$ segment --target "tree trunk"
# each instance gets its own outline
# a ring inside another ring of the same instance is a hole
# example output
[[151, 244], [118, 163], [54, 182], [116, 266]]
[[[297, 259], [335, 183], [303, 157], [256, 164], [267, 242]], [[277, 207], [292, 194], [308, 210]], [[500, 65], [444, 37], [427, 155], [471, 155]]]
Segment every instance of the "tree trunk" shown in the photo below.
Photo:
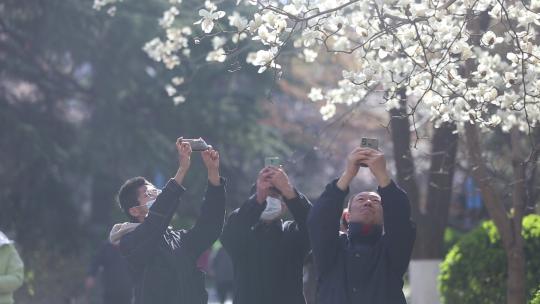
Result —
[[516, 240], [515, 245], [507, 251], [507, 265], [508, 269], [507, 288], [507, 304], [525, 304], [527, 296], [526, 283], [526, 271], [525, 266], [526, 262], [524, 250], [524, 240], [520, 235]]
[[447, 225], [448, 213], [451, 197], [455, 160], [457, 149], [457, 134], [454, 134], [455, 126], [451, 124], [445, 124], [434, 131], [431, 150], [430, 170], [429, 172], [427, 201], [425, 211], [421, 211], [419, 189], [414, 170], [415, 166], [410, 147], [410, 123], [406, 111], [406, 99], [402, 93], [401, 108], [390, 110], [391, 118], [391, 128], [398, 183], [408, 194], [412, 207], [412, 217], [417, 225], [417, 235], [412, 257], [414, 259], [443, 259], [443, 251], [444, 231]]
[[512, 197], [513, 213], [510, 218], [512, 233], [512, 240], [506, 249], [507, 253], [508, 280], [507, 283], [507, 304], [512, 304], [525, 303], [527, 298], [526, 283], [526, 272], [525, 268], [526, 258], [524, 252], [524, 240], [522, 234], [522, 223], [525, 212], [526, 202], [526, 185], [525, 164], [523, 155], [520, 150], [520, 145], [519, 141], [520, 137], [518, 128], [513, 128], [510, 135], [511, 141], [512, 157], [512, 161], [514, 180]]
[[440, 259], [444, 258], [444, 232], [447, 225], [449, 209], [452, 196], [452, 189], [456, 156], [457, 152], [458, 135], [454, 132], [456, 129], [454, 124], [445, 124], [434, 130], [432, 145], [431, 164], [428, 180], [428, 189], [426, 207], [427, 226], [422, 228], [424, 235], [423, 240], [424, 246], [419, 253], [425, 258], [436, 259]]
[[416, 179], [414, 161], [410, 147], [410, 125], [409, 118], [406, 112], [406, 98], [404, 94], [400, 94], [402, 98], [400, 100], [400, 108], [390, 110], [390, 122], [394, 156], [396, 167], [398, 183], [407, 193], [412, 206], [412, 215], [413, 219], [417, 220], [421, 217], [419, 202], [419, 191]]
[[496, 190], [489, 175], [488, 170], [482, 158], [478, 130], [476, 126], [471, 124], [466, 124], [465, 129], [469, 159], [472, 163], [474, 181], [479, 185], [486, 208], [500, 235], [507, 258], [507, 269], [508, 273], [507, 282], [507, 304], [525, 304], [526, 296], [525, 281], [526, 277], [525, 266], [524, 243], [523, 238], [521, 234], [525, 203], [524, 197], [525, 186], [524, 163], [520, 160], [518, 148], [518, 134], [517, 130], [512, 130], [511, 136], [514, 179], [512, 200], [513, 210], [509, 217], [501, 200], [502, 194]]

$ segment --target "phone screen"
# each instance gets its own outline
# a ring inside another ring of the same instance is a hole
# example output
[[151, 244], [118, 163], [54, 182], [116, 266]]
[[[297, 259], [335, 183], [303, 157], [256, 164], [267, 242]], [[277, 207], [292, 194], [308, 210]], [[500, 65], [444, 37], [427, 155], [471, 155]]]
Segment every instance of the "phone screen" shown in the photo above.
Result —
[[265, 167], [268, 166], [274, 166], [279, 167], [281, 165], [279, 157], [266, 157], [265, 160]]

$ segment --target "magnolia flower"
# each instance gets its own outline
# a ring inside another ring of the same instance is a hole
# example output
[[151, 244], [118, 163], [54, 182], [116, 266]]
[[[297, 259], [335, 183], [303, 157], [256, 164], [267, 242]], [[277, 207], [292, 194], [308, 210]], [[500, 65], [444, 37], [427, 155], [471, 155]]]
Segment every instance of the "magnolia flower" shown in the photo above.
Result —
[[164, 12], [163, 16], [159, 21], [159, 25], [164, 28], [170, 28], [174, 21], [176, 16], [179, 14], [179, 10], [174, 6], [173, 6], [168, 9], [168, 10]]
[[173, 77], [171, 81], [175, 86], [179, 86], [183, 84], [184, 82], [184, 78], [182, 77]]
[[466, 40], [461, 40], [453, 44], [453, 45], [450, 51], [452, 54], [460, 55], [462, 60], [467, 60], [475, 57], [471, 49], [473, 47], [467, 43]]
[[321, 36], [321, 33], [317, 31], [315, 31], [309, 28], [307, 28], [302, 32], [302, 36], [303, 46], [306, 47], [310, 47], [316, 44], [318, 38], [319, 40]]
[[517, 19], [519, 26], [523, 27], [525, 29], [534, 24], [536, 25], [540, 25], [540, 17], [537, 13], [524, 10], [522, 11], [521, 11]]
[[327, 120], [334, 116], [336, 112], [336, 107], [334, 104], [328, 103], [327, 104], [322, 107], [321, 106], [320, 112], [322, 116], [322, 119], [326, 121]]
[[490, 102], [497, 98], [498, 94], [497, 90], [495, 88], [491, 88], [491, 89], [484, 93], [483, 97], [485, 101]]
[[167, 91], [168, 96], [173, 96], [175, 95], [177, 91], [172, 85], [168, 84], [165, 87], [166, 93]]
[[99, 10], [102, 8], [106, 6], [117, 2], [121, 2], [123, 0], [94, 0], [93, 7], [93, 9], [100, 11]]
[[256, 66], [261, 66], [258, 71], [258, 73], [261, 73], [265, 71], [268, 67], [272, 67], [278, 69], [282, 68], [281, 67], [281, 66], [275, 63], [274, 60], [277, 53], [277, 48], [272, 48], [269, 50], [261, 50], [256, 53], [256, 57], [254, 59], [253, 58], [251, 63]]
[[228, 17], [229, 22], [230, 26], [236, 27], [238, 32], [242, 32], [243, 31], [247, 28], [248, 24], [248, 23], [247, 19], [242, 17], [239, 13], [235, 11], [233, 14]]
[[517, 66], [519, 62], [519, 58], [516, 54], [512, 53], [507, 53], [506, 58], [511, 61], [512, 65], [513, 66]]
[[318, 88], [311, 88], [311, 90], [309, 94], [308, 93], [308, 97], [311, 101], [315, 102], [318, 101], [323, 100], [324, 97], [322, 93], [322, 89]]
[[289, 4], [284, 6], [283, 9], [286, 12], [293, 15], [297, 15], [306, 10], [305, 1], [303, 0], [292, 0], [292, 3]]
[[116, 13], [116, 8], [117, 7], [113, 6], [111, 7], [107, 10], [107, 14], [111, 16], [112, 17], [114, 17]]
[[215, 36], [212, 40], [212, 45], [214, 50], [216, 50], [220, 48], [225, 45], [225, 44], [227, 40], [226, 38], [218, 36]]
[[143, 48], [143, 51], [145, 51], [149, 57], [155, 61], [161, 61], [162, 55], [162, 50], [164, 45], [162, 41], [158, 38], [154, 38], [154, 39], [146, 43]]
[[482, 44], [491, 48], [493, 48], [495, 44], [501, 43], [505, 40], [504, 39], [503, 37], [497, 37], [495, 33], [491, 31], [487, 31], [482, 37], [481, 40]]
[[516, 84], [517, 79], [515, 73], [511, 72], [505, 72], [504, 77], [504, 78], [506, 82], [506, 88], [510, 88], [512, 85]]
[[172, 69], [177, 66], [180, 65], [181, 62], [179, 57], [175, 55], [172, 55], [168, 56], [164, 56], [162, 59], [162, 60], [165, 65], [167, 69]]
[[210, 33], [212, 30], [214, 26], [214, 21], [219, 19], [225, 16], [225, 12], [224, 11], [220, 11], [214, 12], [216, 11], [212, 10], [209, 11], [205, 9], [201, 9], [200, 11], [199, 9], [199, 15], [203, 18], [193, 24], [201, 24], [201, 27], [204, 33]]
[[227, 56], [223, 48], [218, 48], [220, 49], [217, 49], [208, 53], [206, 59], [206, 61], [210, 61], [223, 62], [226, 60]]
[[502, 118], [498, 115], [494, 114], [495, 115], [492, 115], [487, 123], [492, 127], [498, 126], [502, 122]]
[[249, 30], [251, 33], [255, 33], [258, 29], [264, 22], [261, 15], [257, 13], [255, 13], [252, 19], [248, 24]]
[[174, 104], [177, 105], [181, 103], [184, 103], [186, 100], [184, 96], [180, 95], [176, 96], [173, 99]]
[[304, 57], [305, 61], [310, 63], [315, 61], [316, 57], [317, 59], [318, 54], [316, 51], [309, 49], [304, 49], [303, 52]]
[[255, 52], [251, 52], [247, 54], [246, 58], [246, 62], [250, 64], [255, 65], [254, 63], [257, 57], [257, 53]]

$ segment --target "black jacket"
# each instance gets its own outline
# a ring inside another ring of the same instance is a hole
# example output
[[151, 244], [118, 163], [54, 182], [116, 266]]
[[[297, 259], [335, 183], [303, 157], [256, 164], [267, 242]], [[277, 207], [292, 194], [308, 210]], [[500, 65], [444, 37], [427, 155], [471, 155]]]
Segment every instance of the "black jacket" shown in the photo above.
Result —
[[221, 239], [223, 245], [233, 260], [235, 281], [234, 304], [305, 304], [303, 293], [303, 261], [309, 249], [309, 240], [306, 228], [306, 220], [311, 204], [301, 193], [297, 198], [285, 202], [294, 217], [295, 221], [282, 222], [281, 220], [266, 224], [259, 221], [260, 216], [265, 208], [265, 204], [258, 204], [254, 195], [238, 209], [231, 214], [225, 226]]
[[368, 246], [354, 246], [346, 234], [339, 234], [340, 220], [343, 208], [343, 203], [348, 192], [340, 190], [333, 180], [326, 188], [311, 210], [308, 219], [308, 227], [315, 263], [319, 273], [319, 278], [317, 296], [319, 304], [402, 304], [406, 303], [402, 290], [403, 286], [403, 276], [407, 269], [415, 238], [415, 226], [410, 220], [410, 205], [406, 193], [393, 182], [386, 187], [378, 189], [382, 202], [384, 217], [384, 234]]
[[135, 303], [169, 304], [206, 304], [208, 297], [204, 284], [204, 274], [196, 266], [196, 260], [219, 236], [223, 227], [225, 195], [224, 179], [219, 187], [208, 184], [205, 197], [198, 220], [190, 230], [171, 230], [168, 226], [179, 203], [179, 199], [185, 189], [171, 179], [157, 198], [144, 222], [133, 231], [123, 236], [120, 242], [120, 246], [122, 253], [127, 260], [135, 281]]

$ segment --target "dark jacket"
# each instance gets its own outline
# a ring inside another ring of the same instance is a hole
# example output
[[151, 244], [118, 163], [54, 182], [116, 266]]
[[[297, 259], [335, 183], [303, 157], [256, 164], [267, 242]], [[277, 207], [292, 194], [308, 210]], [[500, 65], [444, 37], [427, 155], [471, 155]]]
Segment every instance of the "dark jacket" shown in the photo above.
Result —
[[231, 214], [225, 226], [221, 239], [223, 245], [233, 260], [235, 281], [234, 304], [305, 304], [303, 293], [303, 261], [309, 249], [309, 240], [306, 228], [306, 220], [311, 204], [302, 194], [298, 194], [297, 198], [285, 202], [295, 220], [283, 222], [279, 220], [266, 225], [258, 220], [266, 205], [257, 203], [254, 195], [238, 209]]
[[171, 179], [157, 198], [144, 222], [133, 231], [123, 236], [119, 243], [122, 253], [127, 260], [135, 281], [135, 303], [184, 304], [206, 304], [208, 297], [204, 284], [204, 273], [196, 267], [196, 260], [219, 236], [223, 227], [225, 195], [224, 179], [219, 187], [208, 184], [200, 215], [194, 226], [189, 230], [172, 230], [168, 226], [178, 206], [180, 197], [185, 189]]
[[96, 277], [101, 270], [101, 279], [103, 290], [104, 303], [111, 303], [107, 300], [114, 298], [118, 304], [125, 303], [130, 303], [133, 296], [133, 284], [126, 260], [122, 256], [118, 245], [113, 245], [108, 241], [103, 243], [92, 260], [88, 270], [88, 276]]
[[311, 210], [308, 219], [308, 227], [315, 263], [319, 273], [319, 278], [317, 296], [319, 304], [402, 304], [406, 303], [402, 290], [403, 286], [403, 276], [407, 269], [415, 238], [415, 226], [410, 220], [410, 205], [406, 193], [393, 182], [386, 187], [377, 189], [381, 197], [384, 216], [384, 233], [368, 246], [356, 246], [351, 242], [346, 234], [339, 234], [340, 220], [343, 208], [343, 203], [348, 192], [340, 190], [333, 180], [326, 188]]

